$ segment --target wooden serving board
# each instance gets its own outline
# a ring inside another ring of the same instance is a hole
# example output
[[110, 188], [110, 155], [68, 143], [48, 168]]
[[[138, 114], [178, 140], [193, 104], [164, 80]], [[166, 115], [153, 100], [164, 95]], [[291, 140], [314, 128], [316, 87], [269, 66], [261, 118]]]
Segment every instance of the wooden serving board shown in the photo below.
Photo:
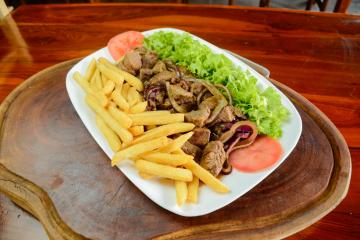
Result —
[[[30, 78], [9, 95], [0, 108], [1, 133], [0, 138], [0, 162], [6, 167], [0, 167], [0, 190], [12, 199], [16, 203], [41, 221], [51, 239], [103, 239], [146, 239], [150, 238], [167, 239], [248, 239], [279, 239], [295, 233], [314, 223], [337, 206], [347, 193], [351, 172], [351, 162], [349, 150], [342, 136], [328, 118], [313, 105], [294, 91], [275, 81], [274, 82], [293, 102], [301, 115], [303, 123], [303, 131], [298, 144], [286, 161], [275, 171], [255, 188], [229, 205], [213, 213], [201, 217], [187, 218], [175, 215], [159, 207], [145, 196], [116, 168], [111, 168], [109, 160], [87, 131], [73, 108], [65, 89], [65, 75], [78, 60], [72, 60], [47, 69]], [[3, 194], [0, 199], [0, 236], [6, 236], [11, 239], [7, 230], [12, 228], [19, 218], [12, 202], [6, 200]], [[18, 236], [26, 236], [30, 239], [43, 234], [32, 221], [26, 220], [17, 231]], [[31, 181], [29, 182], [8, 171], [7, 169]]]

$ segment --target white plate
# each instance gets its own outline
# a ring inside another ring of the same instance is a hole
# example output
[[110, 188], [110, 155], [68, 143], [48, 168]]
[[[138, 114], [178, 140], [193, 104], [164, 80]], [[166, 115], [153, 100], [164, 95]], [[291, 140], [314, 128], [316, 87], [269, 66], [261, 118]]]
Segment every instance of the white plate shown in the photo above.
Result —
[[[223, 50], [193, 35], [191, 36], [212, 49], [214, 53], [219, 53], [223, 54], [240, 67], [245, 70], [249, 70], [258, 80], [258, 85], [263, 88], [269, 86], [274, 87], [278, 92], [285, 107], [289, 109], [291, 114], [288, 122], [282, 125], [283, 135], [279, 140], [283, 148], [284, 152], [279, 161], [272, 167], [257, 173], [242, 173], [236, 170], [229, 175], [222, 177], [222, 181], [232, 190], [227, 194], [220, 194], [213, 191], [204, 185], [200, 188], [198, 204], [185, 204], [181, 207], [177, 206], [176, 199], [175, 188], [169, 184], [163, 184], [156, 180], [145, 180], [138, 175], [135, 169], [132, 165], [131, 161], [127, 161], [116, 166], [126, 175], [128, 179], [153, 201], [160, 206], [176, 214], [189, 217], [198, 216], [210, 213], [227, 205], [243, 195], [259, 183], [284, 162], [286, 158], [290, 153], [298, 142], [302, 129], [302, 122], [299, 114], [293, 105], [285, 95], [273, 86], [268, 80], [244, 63]], [[86, 57], [74, 66], [68, 73], [66, 79], [66, 87], [71, 101], [78, 114], [86, 127], [95, 140], [111, 160], [114, 153], [111, 149], [101, 133], [96, 126], [94, 113], [86, 104], [84, 100], [85, 93], [72, 78], [73, 72], [78, 71], [83, 74], [92, 58], [104, 57], [114, 62], [106, 47], [105, 47]], [[146, 37], [158, 31], [170, 31], [184, 33], [181, 30], [169, 28], [163, 28], [142, 32]]]

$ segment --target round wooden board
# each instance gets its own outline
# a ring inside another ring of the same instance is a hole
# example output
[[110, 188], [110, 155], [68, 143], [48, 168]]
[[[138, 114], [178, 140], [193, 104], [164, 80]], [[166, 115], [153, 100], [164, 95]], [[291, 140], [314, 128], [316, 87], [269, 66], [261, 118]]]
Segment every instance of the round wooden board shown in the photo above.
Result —
[[[275, 171], [255, 188], [229, 205], [213, 213], [201, 217], [189, 218], [178, 216], [159, 207], [145, 196], [116, 168], [111, 168], [109, 160], [87, 131], [72, 106], [65, 89], [65, 78], [67, 71], [79, 60], [72, 60], [47, 69], [30, 78], [9, 95], [0, 107], [1, 138], [0, 153], [1, 163], [9, 169], [38, 185], [47, 192], [63, 220], [76, 232], [93, 239], [140, 239], [156, 237], [160, 239], [232, 239], [236, 238], [255, 239], [279, 239], [299, 231], [315, 222], [336, 207], [345, 196], [349, 186], [351, 171], [351, 161], [348, 148], [342, 136], [331, 122], [313, 105], [294, 91], [275, 81], [274, 82], [295, 104], [302, 118], [303, 124], [303, 131], [298, 144], [286, 161]], [[0, 211], [1, 230], [7, 228], [8, 216]], [[14, 203], [1, 202], [2, 210]], [[23, 181], [19, 181], [14, 189], [20, 189]], [[44, 200], [40, 203], [51, 204]], [[42, 216], [33, 212], [38, 218]]]

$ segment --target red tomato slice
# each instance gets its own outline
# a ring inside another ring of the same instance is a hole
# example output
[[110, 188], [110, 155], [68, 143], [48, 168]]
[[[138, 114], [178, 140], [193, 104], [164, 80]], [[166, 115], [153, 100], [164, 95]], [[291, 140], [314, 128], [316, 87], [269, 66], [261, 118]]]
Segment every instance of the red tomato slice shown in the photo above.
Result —
[[258, 138], [253, 144], [248, 147], [242, 149], [238, 149], [232, 152], [229, 157], [229, 161], [233, 167], [240, 171], [245, 172], [254, 172], [262, 170], [271, 166], [279, 160], [281, 155], [283, 151], [281, 146], [279, 142], [271, 137], [264, 136]]
[[134, 48], [142, 45], [144, 36], [139, 32], [133, 31], [129, 31], [117, 35], [110, 39], [107, 46], [110, 53], [113, 58], [117, 61], [129, 51]]

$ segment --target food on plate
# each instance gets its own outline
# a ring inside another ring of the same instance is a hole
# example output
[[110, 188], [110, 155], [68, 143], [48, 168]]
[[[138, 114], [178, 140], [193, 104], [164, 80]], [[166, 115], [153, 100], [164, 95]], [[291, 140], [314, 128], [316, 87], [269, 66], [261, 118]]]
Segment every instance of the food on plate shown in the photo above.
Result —
[[197, 204], [200, 181], [216, 192], [226, 193], [231, 190], [217, 178], [221, 175], [231, 174], [233, 166], [240, 171], [249, 172], [262, 170], [271, 166], [279, 159], [282, 153], [281, 145], [273, 137], [281, 136], [281, 125], [288, 115], [287, 109], [282, 106], [280, 97], [271, 87], [263, 91], [256, 86], [256, 79], [231, 63], [225, 56], [212, 53], [209, 49], [187, 35], [159, 32], [144, 39], [141, 33], [130, 31], [116, 36], [109, 41], [108, 48], [116, 63], [102, 57], [91, 60], [84, 76], [77, 72], [72, 76], [86, 92], [85, 101], [96, 114], [96, 124], [115, 153], [111, 161], [112, 167], [128, 159], [133, 161], [136, 168], [143, 179], [166, 178], [174, 181], [177, 203], [181, 207], [185, 202]]

